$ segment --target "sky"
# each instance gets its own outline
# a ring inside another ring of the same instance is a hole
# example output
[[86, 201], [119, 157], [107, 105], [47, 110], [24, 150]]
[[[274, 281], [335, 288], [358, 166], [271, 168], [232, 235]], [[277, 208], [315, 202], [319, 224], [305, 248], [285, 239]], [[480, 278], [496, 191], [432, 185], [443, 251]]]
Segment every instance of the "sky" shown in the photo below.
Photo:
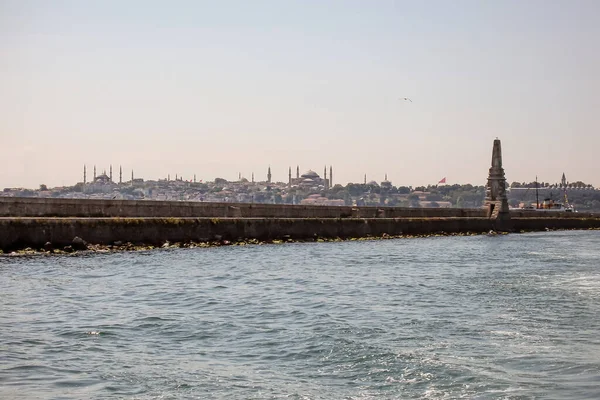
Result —
[[493, 139], [501, 138], [507, 180], [558, 182], [564, 171], [569, 181], [581, 180], [600, 187], [597, 158], [600, 148], [600, 2], [594, 0], [412, 1], [307, 0], [197, 1], [108, 0], [66, 1], [0, 0], [0, 188], [72, 185], [83, 180], [83, 164], [87, 165], [89, 181], [95, 164], [98, 172], [122, 166], [125, 175], [151, 179], [179, 176], [210, 181], [217, 177], [235, 181], [239, 175], [264, 181], [269, 165], [275, 181], [287, 181], [288, 168], [321, 172], [332, 164], [335, 184], [387, 178], [395, 185], [428, 185], [446, 177], [448, 183], [485, 184], [490, 163]]

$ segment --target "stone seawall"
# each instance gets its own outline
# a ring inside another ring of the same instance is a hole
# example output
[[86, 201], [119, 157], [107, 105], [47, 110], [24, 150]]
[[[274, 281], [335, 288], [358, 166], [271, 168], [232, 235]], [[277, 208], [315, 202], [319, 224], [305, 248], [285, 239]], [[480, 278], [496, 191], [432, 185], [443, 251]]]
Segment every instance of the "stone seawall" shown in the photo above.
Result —
[[439, 218], [391, 219], [387, 218], [365, 219], [360, 218], [334, 219], [249, 218], [130, 218], [20, 218], [12, 219], [0, 218], [0, 248], [7, 250], [26, 247], [41, 248], [47, 241], [56, 246], [65, 246], [71, 244], [74, 237], [79, 236], [89, 243], [100, 244], [111, 244], [117, 241], [141, 244], [159, 245], [165, 242], [202, 242], [218, 240], [256, 239], [261, 240], [284, 239], [302, 239], [319, 237], [328, 238], [347, 238], [388, 235], [414, 234], [426, 234], [438, 232], [487, 232], [492, 228], [489, 220], [484, 218]]
[[[112, 217], [131, 218], [137, 217], [142, 218], [162, 217], [169, 218], [307, 218], [478, 218], [488, 217], [485, 209], [431, 208], [381, 207], [323, 206], [269, 204], [232, 203], [187, 202], [181, 201], [123, 200], [29, 198], [0, 198], [0, 217], [51, 217], [108, 218]], [[583, 213], [543, 212], [543, 218], [597, 217], [598, 214]], [[538, 217], [540, 212], [534, 211], [510, 210], [511, 217]]]
[[[112, 244], [117, 241], [138, 244], [160, 245], [165, 242], [202, 242], [218, 240], [257, 239], [259, 240], [323, 238], [351, 238], [388, 235], [410, 235], [440, 233], [483, 233], [495, 228], [492, 220], [485, 218], [341, 218], [334, 219], [322, 218], [304, 218], [300, 219], [288, 218], [0, 218], [0, 248], [4, 251], [26, 247], [41, 248], [48, 242], [56, 246], [69, 246], [77, 236], [92, 244]], [[600, 228], [600, 218], [516, 218], [514, 222], [514, 230], [579, 229]]]
[[98, 218], [117, 217], [127, 218], [138, 217], [200, 218], [205, 217], [230, 218], [408, 218], [431, 217], [486, 217], [485, 210], [481, 209], [374, 207], [330, 206], [315, 206], [272, 204], [230, 203], [186, 202], [180, 201], [118, 200], [20, 198], [0, 198], [0, 217], [94, 217]]

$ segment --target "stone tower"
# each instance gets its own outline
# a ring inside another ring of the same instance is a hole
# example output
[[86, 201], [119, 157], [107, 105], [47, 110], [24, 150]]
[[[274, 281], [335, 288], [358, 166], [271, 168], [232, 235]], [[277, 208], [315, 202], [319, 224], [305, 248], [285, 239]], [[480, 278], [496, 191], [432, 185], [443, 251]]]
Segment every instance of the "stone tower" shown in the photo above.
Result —
[[267, 182], [270, 183], [271, 183], [272, 176], [271, 173], [271, 169], [269, 165], [268, 169], [267, 178]]
[[84, 164], [83, 173], [83, 182], [84, 184], [88, 183], [86, 181], [86, 167]]
[[333, 178], [332, 167], [330, 164], [329, 173], [329, 183], [330, 187], [333, 187]]
[[509, 228], [510, 216], [506, 192], [506, 183], [505, 174], [502, 163], [501, 141], [495, 138], [493, 146], [492, 160], [486, 187], [486, 196], [484, 205], [488, 212], [488, 218], [502, 222], [501, 226], [495, 227], [496, 229], [505, 230]]
[[291, 186], [292, 184], [292, 170], [290, 165], [289, 170], [288, 185]]

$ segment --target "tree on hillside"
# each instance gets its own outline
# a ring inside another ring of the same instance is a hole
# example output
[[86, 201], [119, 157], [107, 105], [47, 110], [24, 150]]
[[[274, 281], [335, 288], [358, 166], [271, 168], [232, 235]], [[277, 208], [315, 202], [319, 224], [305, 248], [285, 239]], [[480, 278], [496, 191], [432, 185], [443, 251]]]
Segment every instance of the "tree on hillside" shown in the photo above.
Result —
[[410, 194], [407, 198], [407, 199], [409, 202], [409, 207], [413, 207], [417, 208], [420, 207], [419, 198], [419, 196], [415, 194]]
[[350, 195], [354, 197], [360, 196], [368, 191], [368, 185], [363, 184], [359, 184], [349, 183], [346, 187], [347, 190]]
[[437, 193], [434, 193], [427, 195], [426, 198], [427, 201], [442, 201], [443, 196], [441, 194]]

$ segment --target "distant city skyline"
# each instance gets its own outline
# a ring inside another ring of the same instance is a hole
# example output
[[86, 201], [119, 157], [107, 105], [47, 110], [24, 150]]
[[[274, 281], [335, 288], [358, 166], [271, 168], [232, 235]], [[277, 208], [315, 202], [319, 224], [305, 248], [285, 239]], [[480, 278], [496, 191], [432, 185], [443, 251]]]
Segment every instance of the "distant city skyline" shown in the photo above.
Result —
[[0, 160], [0, 187], [65, 186], [81, 181], [83, 164], [105, 168], [122, 165], [124, 180], [133, 171], [145, 180], [177, 175], [211, 181], [218, 177], [233, 181], [239, 174], [264, 180], [270, 164], [273, 181], [287, 182], [288, 167], [299, 165], [301, 172], [311, 169], [322, 175], [323, 165], [334, 166], [334, 183], [363, 182], [363, 176], [380, 183], [386, 175], [394, 185], [416, 186], [434, 184], [446, 176], [448, 183], [485, 184], [493, 138], [501, 138], [507, 182], [558, 181], [564, 171], [571, 182], [578, 180], [600, 187], [595, 157], [600, 147], [598, 111], [600, 107], [600, 54], [596, 51], [600, 28], [596, 21], [600, 2], [585, 0], [569, 2], [521, 1], [483, 2], [466, 0], [455, 3], [440, 1], [415, 2], [384, 0], [367, 4], [359, 0], [311, 2], [296, 0], [154, 2], [140, 1], [62, 1], [4, 0], [0, 2], [0, 110], [0, 141], [3, 151]]
[[[270, 174], [272, 182], [288, 182], [288, 172], [291, 167], [294, 179], [297, 173], [302, 174], [310, 171], [314, 171], [322, 177], [331, 178], [330, 172], [334, 170], [332, 165], [324, 166], [326, 173], [323, 168], [320, 170], [313, 168], [307, 168], [303, 169], [298, 165], [289, 165], [286, 170], [286, 174], [285, 179], [277, 179], [273, 176], [281, 175], [271, 173], [276, 170], [269, 165], [265, 165], [264, 171], [252, 171], [246, 174], [238, 170], [236, 178], [231, 178], [224, 176], [216, 176], [208, 179], [202, 177], [197, 173], [192, 173], [189, 175], [178, 173], [166, 173], [154, 178], [150, 176], [146, 177], [136, 174], [136, 178], [141, 178], [147, 180], [156, 180], [163, 179], [174, 180], [181, 179], [192, 182], [195, 180], [199, 181], [211, 182], [218, 178], [234, 182], [244, 178], [249, 181], [264, 182], [268, 181]], [[98, 175], [105, 174], [109, 176], [117, 183], [119, 175], [112, 176], [112, 163], [107, 168], [94, 165], [89, 166], [85, 163], [81, 173], [82, 179], [87, 173], [86, 180], [88, 183], [94, 176], [94, 172]], [[340, 184], [344, 186], [350, 183], [364, 183], [366, 177], [366, 182], [375, 181], [379, 183], [387, 180], [394, 183], [390, 178], [386, 172], [382, 177], [372, 177], [367, 174], [362, 174], [361, 179], [347, 182], [336, 182], [333, 184]], [[417, 184], [416, 186], [439, 184], [471, 184], [483, 186], [486, 183], [460, 182], [454, 182], [444, 175], [434, 182]], [[515, 182], [534, 182], [537, 178], [538, 182], [557, 183], [561, 183], [562, 179], [567, 175], [563, 172], [558, 179], [552, 180], [544, 180], [536, 176], [533, 179]], [[122, 169], [123, 181], [129, 181], [135, 169], [131, 169], [126, 170], [119, 164], [114, 167]], [[572, 183], [580, 179], [572, 180], [566, 179], [567, 183]], [[72, 184], [84, 181], [81, 179]], [[403, 185], [406, 186], [414, 186], [416, 185]], [[88, 168], [86, 173], [85, 168]]]
[[[84, 181], [88, 183], [92, 182], [95, 176], [106, 175], [114, 182], [130, 182], [135, 173], [136, 179], [151, 180], [155, 181], [162, 180], [180, 180], [192, 182], [214, 182], [216, 178], [224, 179], [231, 182], [235, 182], [245, 179], [251, 182], [267, 182], [271, 174], [271, 182], [280, 182], [287, 183], [289, 177], [287, 173], [284, 179], [276, 179], [272, 173], [273, 168], [267, 165], [264, 171], [258, 172], [251, 171], [248, 175], [239, 171], [236, 177], [232, 178], [224, 176], [217, 176], [207, 179], [196, 173], [189, 175], [177, 173], [167, 173], [155, 177], [136, 174], [134, 169], [124, 169], [122, 165], [115, 165], [116, 175], [112, 173], [112, 163], [108, 167], [84, 164], [81, 171], [80, 178], [73, 182], [68, 182], [63, 185], [55, 185], [58, 186], [71, 186]], [[484, 186], [485, 182], [481, 183], [473, 182], [454, 182], [446, 176], [442, 177], [434, 182], [421, 183], [417, 184], [405, 184], [401, 182], [394, 182], [386, 172], [382, 177], [372, 177], [365, 173], [357, 180], [346, 182], [333, 182], [333, 185], [339, 184], [345, 186], [350, 183], [361, 184], [361, 183], [374, 181], [378, 183], [389, 181], [395, 186], [412, 186], [412, 187], [442, 184], [446, 185], [463, 184], [468, 184]], [[298, 165], [294, 166], [289, 165], [287, 170], [292, 169], [294, 179], [298, 170], [301, 175], [309, 171], [314, 171], [321, 177], [331, 178], [330, 172], [333, 171], [333, 166], [328, 165], [326, 174], [311, 168], [303, 169]], [[507, 180], [508, 183], [515, 182], [520, 182], [530, 183], [536, 180], [540, 183], [556, 184], [560, 184], [563, 177], [567, 175], [564, 172], [559, 179], [551, 180], [544, 180], [537, 176], [532, 179], [523, 181], [513, 180]], [[574, 183], [580, 179], [566, 179], [566, 183]], [[33, 187], [23, 187], [34, 189], [39, 185]], [[49, 187], [54, 186], [42, 183]]]

